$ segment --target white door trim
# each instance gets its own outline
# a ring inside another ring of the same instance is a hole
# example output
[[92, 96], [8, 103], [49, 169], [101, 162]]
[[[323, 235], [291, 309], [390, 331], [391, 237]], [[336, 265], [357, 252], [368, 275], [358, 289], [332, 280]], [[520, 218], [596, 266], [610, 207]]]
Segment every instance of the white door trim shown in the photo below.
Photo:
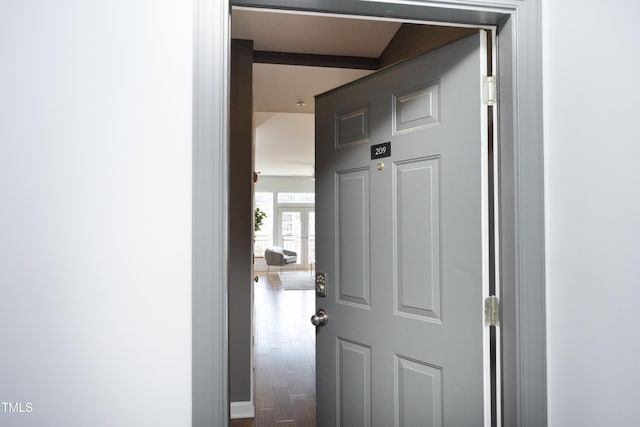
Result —
[[[540, 0], [435, 0], [431, 1], [377, 0], [344, 0], [337, 2], [318, 0], [237, 0], [234, 5], [428, 20], [498, 26], [498, 66], [499, 72], [501, 164], [501, 259], [503, 283], [510, 284], [502, 289], [503, 318], [504, 426], [547, 426], [544, 260], [543, 140], [542, 111], [541, 18]], [[228, 200], [227, 179], [228, 163], [229, 3], [217, 0], [196, 0], [194, 47], [193, 204], [193, 426], [228, 425], [227, 284], [227, 253], [226, 212]]]
[[193, 124], [192, 281], [192, 426], [227, 426], [229, 418], [228, 379], [227, 265], [228, 144], [230, 38], [229, 31], [229, 6], [226, 1], [212, 0], [195, 0]]

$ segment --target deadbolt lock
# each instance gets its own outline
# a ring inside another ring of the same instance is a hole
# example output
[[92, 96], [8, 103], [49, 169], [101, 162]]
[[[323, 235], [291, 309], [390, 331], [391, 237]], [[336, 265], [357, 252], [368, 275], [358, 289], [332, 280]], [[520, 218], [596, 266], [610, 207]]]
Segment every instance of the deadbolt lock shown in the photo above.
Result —
[[318, 297], [326, 297], [326, 275], [325, 273], [317, 272], [316, 275], [316, 293]]

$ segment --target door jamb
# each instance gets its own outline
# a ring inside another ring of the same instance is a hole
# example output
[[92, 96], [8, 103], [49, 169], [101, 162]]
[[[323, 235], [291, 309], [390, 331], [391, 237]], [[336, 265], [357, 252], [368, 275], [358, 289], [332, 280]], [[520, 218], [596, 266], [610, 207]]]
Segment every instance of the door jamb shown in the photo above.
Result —
[[[498, 25], [500, 117], [501, 165], [501, 259], [503, 283], [513, 283], [502, 292], [504, 416], [504, 425], [528, 427], [547, 425], [544, 259], [543, 132], [542, 119], [541, 20], [541, 0], [436, 0], [419, 2], [399, 0], [344, 0], [340, 2], [317, 0], [230, 0], [235, 5], [427, 20], [492, 25]], [[229, 34], [230, 6], [228, 2], [215, 0], [196, 0], [194, 46], [193, 172], [192, 335], [193, 345], [192, 426], [228, 425], [227, 270], [227, 249], [226, 212], [228, 202], [227, 175], [228, 168]]]
[[228, 383], [227, 256], [228, 240], [227, 231], [229, 132], [230, 9], [227, 1], [211, 0], [195, 0], [194, 7], [193, 109], [192, 210], [192, 418], [191, 425], [199, 427], [228, 425], [229, 415]]

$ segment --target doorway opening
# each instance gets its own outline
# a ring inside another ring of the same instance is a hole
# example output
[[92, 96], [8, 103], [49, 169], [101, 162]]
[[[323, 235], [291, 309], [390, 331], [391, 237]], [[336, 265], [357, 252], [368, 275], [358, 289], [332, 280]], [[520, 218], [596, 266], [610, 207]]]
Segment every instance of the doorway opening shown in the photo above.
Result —
[[[502, 294], [503, 390], [505, 425], [547, 425], [546, 387], [545, 272], [543, 165], [542, 84], [540, 2], [534, 0], [497, 2], [452, 0], [448, 2], [416, 2], [344, 0], [340, 2], [273, 0], [233, 0], [232, 5], [293, 9], [362, 15], [388, 16], [429, 21], [473, 23], [498, 26], [499, 78], [497, 84], [501, 99], [499, 132], [501, 146], [500, 167], [497, 176], [503, 185], [500, 202], [502, 221], [500, 225]], [[228, 252], [229, 184], [229, 82], [229, 3], [198, 0], [196, 15], [194, 79], [193, 189], [193, 333], [193, 425], [227, 425], [229, 417], [230, 385], [235, 379], [229, 365], [231, 344], [228, 317], [237, 308], [230, 303], [228, 264], [232, 257]]]
[[[291, 35], [291, 24], [268, 26], [267, 22], [272, 18], [288, 18], [295, 22], [311, 18], [329, 21], [355, 18], [314, 14], [290, 14], [275, 11], [234, 8], [232, 15], [232, 37], [254, 40], [254, 98], [256, 94], [256, 79], [261, 79], [260, 73], [264, 72], [267, 79], [279, 78], [290, 79], [292, 68], [304, 69], [304, 74], [313, 74], [312, 81], [324, 83], [328, 87], [313, 94], [318, 94], [374, 72], [380, 69], [416, 56], [452, 42], [476, 31], [479, 27], [469, 26], [445, 26], [397, 20], [362, 20], [368, 24], [379, 23], [390, 26], [390, 36], [377, 56], [368, 56], [319, 53], [312, 51], [300, 51], [288, 52], [286, 48], [258, 48], [256, 42], [265, 32], [273, 37], [277, 29], [287, 28], [285, 38], [292, 42], [297, 41]], [[312, 269], [315, 261], [314, 251], [309, 244], [312, 238], [309, 228], [310, 216], [315, 223], [315, 212], [308, 207], [300, 206], [287, 208], [276, 205], [273, 214], [273, 242], [292, 249], [299, 254], [298, 263], [302, 269]], [[298, 112], [282, 111], [260, 111], [261, 101], [254, 100], [254, 117], [265, 114], [271, 116], [267, 121], [282, 114], [313, 114], [313, 109], [305, 113], [299, 111], [314, 103], [307, 95], [296, 93], [297, 102], [285, 101], [290, 105], [294, 105]], [[261, 408], [257, 407], [262, 390], [254, 385], [260, 380], [252, 378], [252, 399], [256, 406], [255, 426], [261, 427], [269, 425], [270, 420], [263, 420], [259, 418]], [[354, 74], [346, 79], [335, 81], [328, 77], [319, 77], [314, 73], [335, 70]], [[240, 15], [248, 15], [248, 33], [240, 34], [235, 32], [242, 24], [234, 20]], [[286, 83], [272, 83], [268, 86], [278, 92], [285, 92]], [[274, 146], [268, 150], [272, 153], [286, 153], [287, 149], [280, 149]], [[296, 422], [295, 418], [273, 419], [274, 422]], [[265, 123], [262, 118], [256, 121], [255, 135], [259, 134], [257, 128]], [[256, 166], [261, 173], [260, 178], [270, 176]], [[332, 26], [319, 30], [326, 35]], [[288, 394], [290, 403], [295, 401], [295, 395]], [[276, 37], [272, 43], [286, 43]], [[256, 152], [261, 141], [256, 137]], [[282, 394], [281, 399], [286, 393], [282, 389], [277, 392]], [[303, 50], [308, 49], [308, 45], [302, 45]], [[331, 47], [331, 41], [323, 38]], [[273, 415], [278, 410], [274, 406]], [[236, 423], [232, 425], [251, 425]], [[230, 356], [233, 360], [233, 348]], [[259, 336], [252, 341], [260, 340]], [[254, 374], [260, 375], [257, 369]], [[291, 414], [296, 412], [294, 407]]]

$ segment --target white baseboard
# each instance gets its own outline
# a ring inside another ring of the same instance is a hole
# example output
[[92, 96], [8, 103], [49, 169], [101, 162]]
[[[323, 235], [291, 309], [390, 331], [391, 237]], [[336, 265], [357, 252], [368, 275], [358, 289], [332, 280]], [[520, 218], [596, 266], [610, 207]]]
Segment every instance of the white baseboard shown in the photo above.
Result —
[[255, 409], [252, 401], [243, 401], [239, 402], [230, 402], [230, 418], [232, 419], [255, 418]]

